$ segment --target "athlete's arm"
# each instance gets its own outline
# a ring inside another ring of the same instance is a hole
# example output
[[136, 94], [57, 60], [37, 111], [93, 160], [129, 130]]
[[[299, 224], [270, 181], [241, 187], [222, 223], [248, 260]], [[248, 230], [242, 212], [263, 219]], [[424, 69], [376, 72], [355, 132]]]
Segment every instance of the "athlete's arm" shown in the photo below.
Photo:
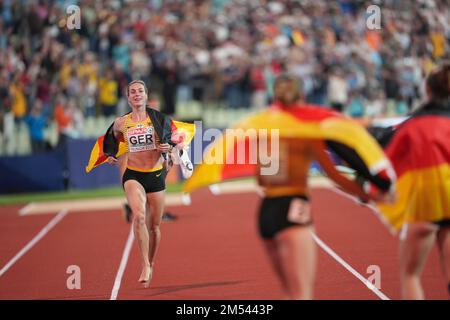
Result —
[[369, 197], [364, 191], [360, 185], [337, 171], [330, 157], [326, 151], [326, 144], [322, 141], [314, 141], [313, 144], [313, 148], [314, 154], [316, 159], [324, 170], [329, 178], [331, 179], [346, 191], [353, 194], [357, 196], [364, 201], [368, 201]]
[[123, 135], [122, 130], [124, 123], [125, 119], [123, 117], [119, 117], [114, 121], [113, 132], [114, 136], [116, 139], [120, 139], [123, 140]]
[[123, 177], [123, 175], [127, 167], [128, 159], [127, 153], [124, 153], [123, 155], [118, 158], [118, 164], [117, 162], [119, 169], [120, 173], [120, 177]]
[[[114, 121], [113, 130], [113, 134], [116, 139], [123, 140], [123, 136], [122, 129], [124, 123], [124, 119], [123, 117], [119, 117]], [[107, 162], [112, 165], [120, 165], [117, 158], [112, 156], [110, 156], [107, 158]]]

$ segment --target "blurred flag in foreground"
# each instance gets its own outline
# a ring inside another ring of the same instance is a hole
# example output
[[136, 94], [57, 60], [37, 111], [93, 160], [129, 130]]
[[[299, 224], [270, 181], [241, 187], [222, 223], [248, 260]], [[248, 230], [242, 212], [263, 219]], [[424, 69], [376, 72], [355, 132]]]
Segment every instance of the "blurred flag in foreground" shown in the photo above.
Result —
[[[270, 130], [276, 129], [280, 138], [290, 138], [319, 139], [325, 141], [327, 146], [361, 177], [384, 190], [389, 190], [391, 182], [384, 173], [392, 168], [382, 149], [373, 137], [361, 126], [351, 119], [328, 109], [310, 106], [303, 106], [284, 108], [275, 105], [266, 110], [247, 117], [235, 124], [232, 129], [249, 130], [247, 129], [266, 130], [270, 136]], [[183, 192], [191, 192], [198, 188], [230, 179], [239, 177], [252, 176], [256, 174], [257, 165], [250, 159], [255, 159], [257, 151], [253, 140], [258, 138], [249, 134], [228, 139], [226, 132], [207, 147], [203, 156], [203, 163], [198, 166], [191, 178], [186, 181], [183, 188]], [[239, 163], [233, 161], [236, 155], [243, 160]], [[241, 155], [237, 154], [238, 149]]]
[[406, 223], [424, 221], [435, 221], [450, 220], [450, 109], [442, 109], [430, 107], [421, 110], [399, 126], [391, 135], [391, 139], [387, 143], [385, 151], [392, 163], [398, 178], [395, 187], [397, 196], [394, 203], [378, 203], [377, 205], [383, 215], [397, 231]]

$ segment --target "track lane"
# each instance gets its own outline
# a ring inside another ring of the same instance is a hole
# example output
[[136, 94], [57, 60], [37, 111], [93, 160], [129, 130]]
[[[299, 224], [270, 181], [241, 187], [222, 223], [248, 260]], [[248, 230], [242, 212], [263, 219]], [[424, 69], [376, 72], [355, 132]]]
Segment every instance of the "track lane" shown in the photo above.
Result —
[[0, 269], [6, 264], [46, 225], [55, 216], [52, 214], [33, 216], [19, 216], [18, 212], [22, 206], [18, 206], [4, 206], [0, 207]]
[[[372, 274], [367, 272], [369, 265], [379, 265], [381, 272], [381, 291], [392, 299], [400, 299], [400, 293], [398, 247], [398, 238], [393, 236], [371, 210], [352, 201], [328, 189], [315, 189], [312, 197], [313, 211], [317, 228], [317, 234], [328, 244], [345, 260], [360, 273], [367, 278]], [[427, 261], [422, 278], [427, 299], [448, 299], [443, 277], [440, 268], [436, 245]], [[342, 296], [351, 299], [355, 299], [366, 296], [364, 292], [357, 291], [353, 292], [344, 286], [342, 290]]]
[[[175, 221], [163, 222], [161, 246], [157, 257], [153, 280], [150, 288], [145, 289], [137, 281], [140, 271], [137, 246], [133, 243], [118, 294], [118, 299], [224, 299], [282, 299], [280, 286], [271, 268], [257, 233], [256, 220], [259, 197], [254, 193], [226, 194], [215, 196], [205, 189], [192, 194], [192, 206], [173, 206], [166, 208], [180, 218]], [[52, 230], [26, 255], [0, 279], [0, 299], [109, 299], [130, 228], [123, 219], [119, 210], [71, 213]], [[329, 246], [363, 276], [368, 277], [367, 266], [374, 264], [380, 266], [382, 274], [382, 292], [392, 299], [399, 299], [397, 241], [370, 211], [329, 190], [315, 188], [312, 195], [316, 234]], [[318, 247], [319, 256], [315, 295], [315, 299], [379, 299], [376, 295], [328, 254]], [[437, 251], [434, 249], [428, 261], [423, 277], [427, 298], [434, 299], [447, 299], [437, 258]], [[20, 241], [12, 241], [14, 236], [27, 241], [39, 230], [31, 228], [25, 219], [36, 220], [36, 224], [48, 222], [54, 215], [24, 217], [10, 216], [9, 226], [5, 228], [4, 240], [12, 244]], [[72, 264], [81, 266], [82, 290], [67, 290], [66, 285], [66, 267]], [[16, 230], [36, 231], [29, 238]]]
[[[178, 221], [162, 223], [162, 242], [156, 263], [154, 277], [150, 288], [144, 289], [137, 281], [140, 270], [137, 247], [133, 249], [128, 267], [125, 273], [119, 299], [282, 299], [281, 289], [269, 263], [257, 233], [256, 221], [259, 198], [255, 193], [229, 194], [216, 196], [211, 195], [206, 189], [193, 194], [192, 205], [188, 207], [172, 207], [167, 209], [181, 217]], [[337, 262], [318, 247], [319, 256], [316, 286], [316, 299], [379, 299], [376, 295]], [[322, 229], [323, 219], [317, 217], [317, 230], [328, 229], [327, 222]], [[319, 201], [322, 196], [319, 191]]]
[[[78, 212], [70, 213], [20, 260], [0, 280], [0, 299], [108, 299], [114, 282], [115, 273], [119, 264], [122, 247], [129, 229], [124, 222], [120, 211], [98, 211], [94, 213]], [[70, 265], [78, 265], [81, 270], [81, 290], [68, 290], [66, 283], [70, 275], [65, 272]]]
[[144, 289], [137, 281], [140, 271], [140, 266], [137, 247], [133, 249], [118, 298], [123, 299], [273, 299], [280, 298], [280, 288], [267, 263], [265, 254], [256, 235], [256, 228], [254, 216], [258, 199], [255, 194], [248, 194], [213, 196], [206, 190], [202, 190], [192, 195], [192, 206], [184, 206], [168, 207], [167, 209], [178, 216], [179, 220], [161, 223], [162, 241], [155, 264], [154, 276], [150, 288]]

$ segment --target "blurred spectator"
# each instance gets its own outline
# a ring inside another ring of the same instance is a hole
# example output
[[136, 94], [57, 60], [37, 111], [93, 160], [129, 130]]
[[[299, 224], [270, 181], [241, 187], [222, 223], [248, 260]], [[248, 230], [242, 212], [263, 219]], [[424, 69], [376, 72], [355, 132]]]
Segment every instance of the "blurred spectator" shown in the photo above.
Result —
[[161, 66], [157, 68], [157, 73], [163, 80], [162, 91], [162, 95], [164, 103], [164, 107], [162, 111], [168, 115], [173, 116], [175, 112], [175, 102], [179, 80], [178, 71], [176, 67], [175, 61], [172, 59], [168, 59], [163, 62]]
[[398, 102], [400, 98], [399, 93], [399, 87], [398, 78], [395, 73], [395, 70], [390, 69], [386, 69], [383, 73], [384, 90], [386, 98], [386, 113], [391, 116], [395, 115]]
[[81, 80], [80, 93], [80, 98], [79, 103], [82, 111], [86, 117], [94, 117], [96, 114], [96, 102], [97, 84], [96, 80], [89, 77], [89, 75], [84, 75]]
[[327, 73], [326, 69], [317, 64], [312, 76], [312, 81], [310, 93], [306, 98], [307, 102], [318, 105], [325, 105], [327, 96], [327, 88], [328, 84]]
[[[129, 66], [130, 62], [130, 48], [128, 44], [125, 40], [123, 36], [122, 36], [119, 43], [118, 44], [114, 46], [112, 51], [113, 61], [119, 63], [122, 69], [128, 71]], [[118, 24], [113, 27], [118, 28]]]
[[65, 98], [61, 95], [56, 98], [56, 105], [54, 109], [54, 118], [56, 122], [58, 131], [58, 146], [65, 146], [67, 141], [68, 136], [68, 132], [72, 129], [70, 128], [72, 120], [71, 116], [68, 111], [67, 102]]
[[84, 127], [84, 116], [77, 103], [76, 99], [70, 97], [67, 102], [67, 106], [65, 114], [67, 115], [70, 120], [64, 131], [66, 135], [72, 138], [79, 138], [82, 136]]
[[98, 87], [99, 93], [99, 101], [102, 115], [109, 116], [116, 115], [116, 109], [118, 101], [118, 82], [114, 79], [112, 70], [107, 69], [104, 76], [100, 78]]
[[328, 99], [332, 108], [337, 111], [343, 111], [348, 101], [348, 84], [344, 74], [343, 70], [339, 68], [335, 68], [331, 73], [328, 82], [328, 90], [327, 88], [328, 95]]
[[161, 111], [160, 100], [158, 95], [154, 93], [149, 93], [148, 98], [148, 105], [149, 107], [159, 111]]
[[16, 129], [16, 125], [13, 112], [10, 105], [6, 105], [6, 107], [3, 112], [2, 117], [2, 124], [1, 126], [3, 131], [2, 138], [3, 150], [0, 150], [9, 155], [13, 155], [17, 153], [18, 146], [17, 146], [15, 133]]
[[369, 100], [366, 106], [365, 114], [370, 117], [381, 117], [386, 115], [386, 108], [385, 101], [386, 101], [384, 93], [382, 90], [379, 90], [369, 95]]
[[[33, 105], [35, 99], [41, 100], [43, 113], [51, 122], [58, 104], [53, 97], [62, 93], [75, 102], [83, 117], [114, 115], [127, 109], [123, 89], [132, 78], [140, 78], [150, 84], [151, 90], [158, 93], [164, 102], [164, 112], [176, 115], [177, 103], [187, 103], [192, 100], [205, 104], [223, 105], [230, 108], [250, 107], [259, 108], [271, 101], [273, 80], [280, 72], [287, 71], [302, 77], [307, 101], [348, 111], [355, 116], [366, 116], [368, 112], [396, 115], [406, 112], [418, 105], [424, 94], [420, 84], [436, 63], [450, 58], [450, 6], [448, 0], [411, 1], [407, 0], [386, 0], [379, 3], [382, 13], [381, 30], [368, 30], [366, 25], [368, 1], [284, 0], [142, 1], [77, 0], [77, 4], [83, 8], [81, 30], [70, 30], [65, 27], [65, 10], [68, 3], [61, 1], [1, 1], [0, 30], [0, 78], [6, 76], [7, 83], [0, 84], [0, 98], [10, 103], [19, 118], [25, 114], [27, 105]], [[383, 103], [382, 111], [372, 105], [374, 101]]]
[[264, 65], [261, 59], [255, 59], [250, 70], [250, 79], [252, 92], [251, 103], [251, 107], [258, 109], [263, 109], [267, 105], [266, 88], [266, 84], [264, 70]]
[[246, 73], [245, 66], [241, 62], [237, 56], [231, 55], [228, 62], [226, 67], [222, 70], [222, 74], [224, 82], [224, 96], [226, 100], [228, 106], [234, 109], [238, 108], [243, 106], [244, 96], [243, 88], [243, 84]]
[[36, 99], [31, 109], [29, 114], [25, 117], [25, 121], [28, 126], [31, 144], [32, 152], [35, 153], [39, 153], [45, 151], [46, 147], [46, 143], [44, 137], [44, 130], [46, 126], [46, 120], [42, 112], [42, 102], [38, 99]]
[[434, 59], [438, 59], [444, 56], [446, 52], [446, 41], [444, 31], [442, 27], [435, 27], [431, 33], [430, 34], [431, 41], [432, 45], [432, 55]]
[[40, 100], [42, 103], [42, 111], [45, 116], [49, 116], [51, 113], [51, 90], [49, 76], [46, 70], [47, 69], [41, 69], [37, 79], [36, 92], [36, 98]]
[[11, 97], [11, 101], [12, 111], [14, 115], [16, 121], [22, 120], [25, 115], [27, 111], [27, 103], [25, 97], [24, 88], [23, 84], [20, 79], [20, 74], [16, 73], [13, 78], [11, 84], [9, 88]]
[[2, 72], [0, 72], [0, 110], [6, 112], [6, 108], [10, 106], [11, 100], [10, 102], [10, 97], [8, 83], [8, 78], [6, 73]]

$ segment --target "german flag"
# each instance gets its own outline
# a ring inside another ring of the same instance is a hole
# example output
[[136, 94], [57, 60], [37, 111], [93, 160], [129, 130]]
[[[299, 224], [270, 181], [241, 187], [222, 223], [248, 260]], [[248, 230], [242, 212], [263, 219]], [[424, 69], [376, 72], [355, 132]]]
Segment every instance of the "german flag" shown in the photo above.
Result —
[[450, 106], [446, 107], [435, 103], [428, 103], [399, 126], [395, 130], [386, 146], [385, 151], [392, 163], [398, 178], [395, 185], [397, 197], [393, 204], [377, 203], [378, 207], [388, 222], [398, 231], [403, 224], [422, 221], [437, 222], [450, 219]]
[[[102, 135], [102, 136], [98, 138], [91, 152], [89, 161], [87, 166], [86, 167], [86, 173], [88, 173], [93, 169], [106, 162], [108, 155], [105, 154], [103, 150], [103, 143], [106, 135]], [[114, 157], [118, 158], [126, 152], [126, 146], [124, 142], [120, 142], [119, 145], [119, 150]]]
[[[381, 189], [388, 190], [391, 182], [380, 176], [381, 171], [390, 170], [390, 163], [384, 154], [382, 149], [371, 135], [360, 125], [353, 120], [341, 114], [322, 107], [302, 105], [287, 108], [283, 108], [278, 105], [274, 105], [266, 110], [247, 117], [235, 124], [232, 129], [240, 129], [245, 130], [249, 129], [264, 130], [270, 134], [270, 130], [277, 129], [280, 138], [320, 139], [326, 142], [327, 147], [335, 153], [361, 176], [368, 180]], [[191, 192], [200, 187], [220, 182], [229, 179], [255, 175], [257, 167], [254, 161], [249, 161], [257, 157], [255, 148], [251, 148], [256, 137], [250, 135], [229, 139], [226, 133], [217, 139], [205, 150], [202, 164], [197, 167], [192, 177], [186, 181], [183, 188], [184, 192]], [[236, 154], [238, 149], [245, 152], [240, 162], [236, 161]]]
[[[181, 144], [185, 145], [189, 145], [195, 134], [195, 124], [187, 123], [178, 121], [170, 120], [171, 137], [170, 142], [171, 144], [176, 145]], [[112, 123], [106, 134], [98, 138], [91, 152], [90, 158], [85, 170], [88, 173], [93, 169], [102, 164], [105, 163], [109, 155], [104, 151], [104, 142], [105, 138], [112, 129], [113, 124]], [[125, 141], [118, 141], [117, 153], [116, 151], [115, 156], [117, 158], [123, 155], [127, 151]]]

